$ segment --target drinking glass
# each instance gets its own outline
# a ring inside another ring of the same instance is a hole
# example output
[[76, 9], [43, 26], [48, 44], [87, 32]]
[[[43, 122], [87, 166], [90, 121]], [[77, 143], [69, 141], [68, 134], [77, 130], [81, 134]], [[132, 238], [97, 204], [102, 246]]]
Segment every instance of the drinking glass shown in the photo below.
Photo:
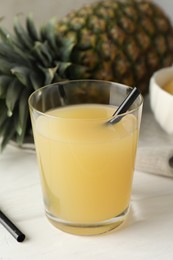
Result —
[[29, 99], [29, 105], [35, 144], [41, 179], [41, 183], [46, 216], [51, 223], [58, 228], [66, 232], [83, 235], [92, 235], [106, 232], [115, 228], [122, 224], [128, 216], [133, 177], [135, 160], [143, 102], [143, 97], [139, 95], [128, 111], [120, 116], [120, 120], [113, 124], [107, 125], [106, 122], [111, 119], [116, 109], [122, 102], [131, 90], [128, 86], [117, 83], [97, 80], [74, 80], [60, 82], [43, 87], [32, 93]]

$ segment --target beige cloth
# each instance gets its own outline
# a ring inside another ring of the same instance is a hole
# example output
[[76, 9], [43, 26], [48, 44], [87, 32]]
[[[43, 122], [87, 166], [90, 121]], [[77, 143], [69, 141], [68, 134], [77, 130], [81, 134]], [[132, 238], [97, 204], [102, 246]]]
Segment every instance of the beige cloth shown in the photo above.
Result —
[[171, 159], [173, 156], [173, 137], [164, 132], [156, 121], [152, 112], [150, 108], [149, 97], [147, 96], [144, 101], [144, 106], [142, 119], [141, 124], [141, 128], [138, 147], [137, 153], [136, 164], [135, 169], [140, 171], [169, 177], [173, 177], [173, 163]]

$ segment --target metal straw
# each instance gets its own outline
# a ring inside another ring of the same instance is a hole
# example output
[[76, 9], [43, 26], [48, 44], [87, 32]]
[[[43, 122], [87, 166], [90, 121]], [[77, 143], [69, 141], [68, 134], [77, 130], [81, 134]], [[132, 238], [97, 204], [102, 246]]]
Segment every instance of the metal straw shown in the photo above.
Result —
[[105, 123], [108, 124], [114, 124], [120, 121], [124, 115], [121, 116], [121, 114], [125, 113], [130, 107], [136, 99], [140, 93], [138, 89], [135, 87], [134, 87], [127, 97], [125, 99], [120, 105], [112, 116], [114, 117], [110, 119], [110, 120]]
[[9, 220], [5, 214], [0, 210], [0, 222], [10, 233], [18, 242], [20, 242], [24, 241], [25, 237], [25, 235], [10, 221], [12, 220]]

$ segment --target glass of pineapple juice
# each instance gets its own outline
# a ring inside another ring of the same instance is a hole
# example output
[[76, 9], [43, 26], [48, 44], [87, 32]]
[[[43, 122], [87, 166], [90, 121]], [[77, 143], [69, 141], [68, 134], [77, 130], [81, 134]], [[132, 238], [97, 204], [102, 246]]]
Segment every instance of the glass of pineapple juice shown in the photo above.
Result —
[[111, 118], [116, 109], [125, 98], [131, 89], [127, 86], [118, 83], [96, 80], [74, 80], [61, 82], [46, 86], [37, 90], [30, 96], [29, 101], [30, 112], [40, 174], [46, 215], [51, 223], [58, 228], [66, 232], [83, 235], [92, 235], [106, 232], [115, 228], [124, 222], [128, 214], [134, 169], [135, 157], [140, 125], [143, 102], [143, 98], [140, 94], [129, 110], [125, 113], [120, 121], [113, 125], [106, 125], [105, 122]]

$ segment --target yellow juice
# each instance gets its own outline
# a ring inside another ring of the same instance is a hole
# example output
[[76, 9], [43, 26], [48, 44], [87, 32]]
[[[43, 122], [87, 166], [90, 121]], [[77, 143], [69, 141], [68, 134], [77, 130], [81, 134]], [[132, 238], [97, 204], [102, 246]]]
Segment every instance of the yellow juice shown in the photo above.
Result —
[[115, 110], [114, 106], [88, 104], [69, 106], [49, 111], [46, 115], [42, 115], [37, 118], [34, 131], [35, 135], [35, 141], [40, 168], [44, 199], [47, 212], [53, 216], [68, 222], [85, 223], [93, 223], [103, 221], [117, 216], [127, 209], [129, 205], [134, 167], [138, 130], [136, 117], [130, 114], [123, 117], [118, 123], [109, 126], [105, 126], [105, 122], [110, 119]]
[[168, 82], [163, 88], [164, 90], [173, 95], [173, 80], [172, 80]]

